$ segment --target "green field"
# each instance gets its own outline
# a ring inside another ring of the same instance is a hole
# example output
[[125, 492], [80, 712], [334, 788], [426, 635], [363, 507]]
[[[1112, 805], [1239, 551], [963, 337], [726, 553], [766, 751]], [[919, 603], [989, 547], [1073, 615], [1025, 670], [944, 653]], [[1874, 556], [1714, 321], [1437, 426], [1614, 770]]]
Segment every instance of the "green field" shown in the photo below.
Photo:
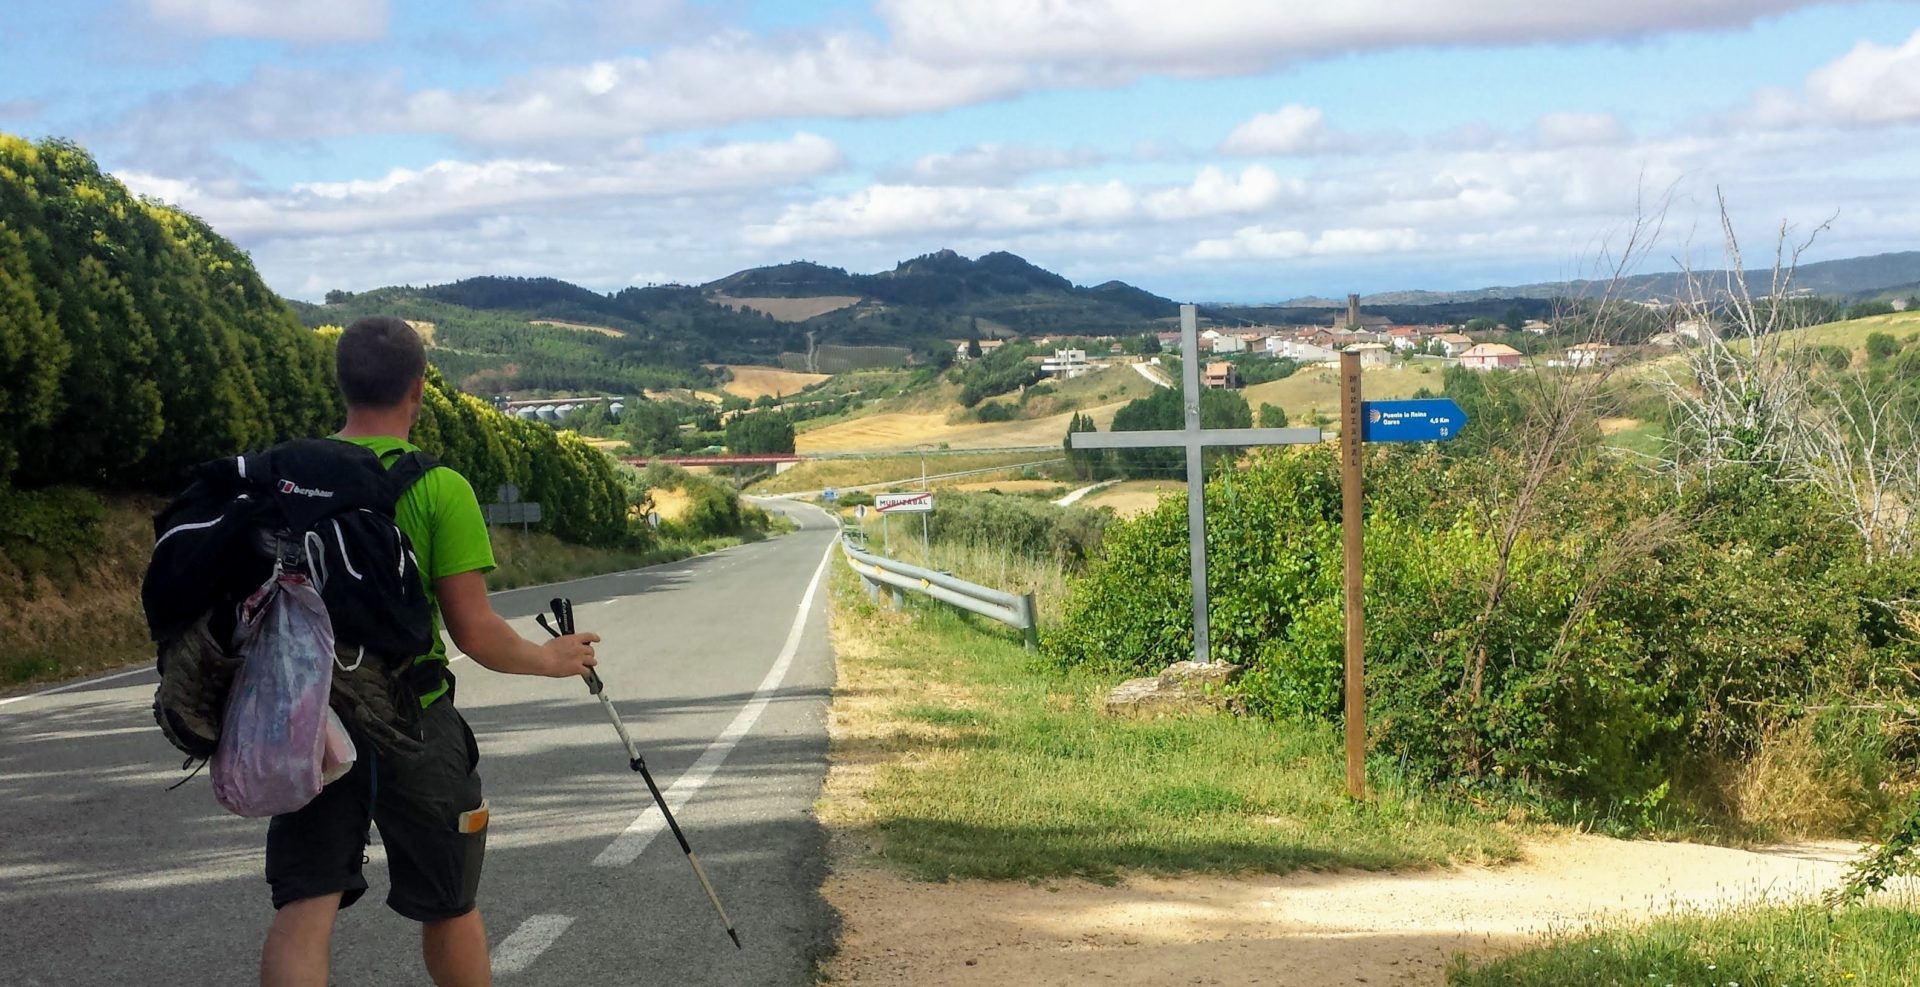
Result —
[[1920, 983], [1920, 951], [1913, 946], [1920, 933], [1920, 913], [1911, 899], [1879, 902], [1872, 907], [1832, 910], [1813, 903], [1708, 914], [1683, 914], [1635, 928], [1567, 933], [1512, 955], [1489, 960], [1455, 959], [1447, 982], [1454, 987], [1647, 987], [1651, 985], [1743, 985], [1747, 987], [1791, 987], [1825, 985], [1905, 985]]

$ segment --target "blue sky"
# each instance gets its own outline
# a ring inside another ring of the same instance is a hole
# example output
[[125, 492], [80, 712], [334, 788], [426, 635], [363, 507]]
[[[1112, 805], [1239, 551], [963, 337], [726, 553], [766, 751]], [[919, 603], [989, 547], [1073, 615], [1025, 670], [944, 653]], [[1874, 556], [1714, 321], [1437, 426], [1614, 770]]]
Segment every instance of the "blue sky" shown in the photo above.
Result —
[[1750, 256], [1768, 252], [1783, 220], [1803, 237], [1826, 222], [1809, 260], [1920, 247], [1920, 3], [1787, 0], [1319, 0], [877, 0], [795, 3], [677, 0], [78, 0], [36, 6], [9, 0], [0, 15], [0, 131], [77, 139], [131, 187], [199, 213], [250, 251], [272, 287], [291, 296], [491, 274], [552, 275], [602, 290], [655, 281], [703, 282], [746, 267], [801, 258], [867, 272], [934, 249], [1010, 250], [1086, 284], [1117, 277], [1180, 300], [1255, 301], [1402, 288], [1467, 288], [1591, 274], [1639, 218], [1659, 218], [1662, 237], [1639, 269], [1721, 261], [1716, 195], [1723, 195]]

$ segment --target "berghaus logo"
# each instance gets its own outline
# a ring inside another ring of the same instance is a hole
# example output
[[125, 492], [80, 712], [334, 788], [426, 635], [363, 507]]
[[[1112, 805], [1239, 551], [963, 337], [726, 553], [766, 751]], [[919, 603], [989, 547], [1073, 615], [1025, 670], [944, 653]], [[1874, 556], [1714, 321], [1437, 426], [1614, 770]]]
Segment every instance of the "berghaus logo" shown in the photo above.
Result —
[[283, 480], [279, 487], [279, 491], [284, 494], [295, 494], [303, 496], [319, 498], [330, 498], [334, 496], [334, 491], [299, 486], [290, 480]]

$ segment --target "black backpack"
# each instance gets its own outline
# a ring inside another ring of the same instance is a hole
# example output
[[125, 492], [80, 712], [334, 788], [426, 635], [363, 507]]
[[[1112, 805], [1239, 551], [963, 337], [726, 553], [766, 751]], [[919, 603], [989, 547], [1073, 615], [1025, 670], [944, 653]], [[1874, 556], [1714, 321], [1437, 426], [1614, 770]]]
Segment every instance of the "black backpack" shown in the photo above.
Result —
[[[231, 640], [239, 604], [274, 575], [276, 565], [305, 572], [321, 591], [338, 647], [352, 665], [376, 665], [413, 696], [437, 687], [444, 673], [438, 663], [413, 664], [433, 643], [432, 615], [410, 539], [394, 520], [397, 500], [437, 463], [424, 453], [406, 453], [389, 469], [374, 452], [351, 442], [302, 438], [254, 453], [211, 461], [196, 468], [192, 484], [154, 516], [156, 543], [142, 586], [143, 608], [159, 651], [164, 694], [169, 676], [201, 676], [203, 669], [168, 669], [169, 655], [198, 655], [202, 664]], [[156, 718], [175, 745], [194, 757], [210, 754], [204, 738], [186, 743], [169, 725], [164, 704], [156, 702]], [[195, 681], [203, 704], [224, 691]], [[395, 700], [393, 709], [410, 723], [418, 712]]]

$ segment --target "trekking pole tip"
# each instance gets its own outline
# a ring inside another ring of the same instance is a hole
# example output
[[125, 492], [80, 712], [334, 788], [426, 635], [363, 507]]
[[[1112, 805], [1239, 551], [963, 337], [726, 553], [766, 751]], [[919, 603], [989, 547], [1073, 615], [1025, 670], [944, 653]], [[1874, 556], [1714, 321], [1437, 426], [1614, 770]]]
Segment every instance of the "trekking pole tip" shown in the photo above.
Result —
[[726, 931], [736, 947], [737, 950], [744, 950], [741, 942], [734, 928], [728, 927]]

